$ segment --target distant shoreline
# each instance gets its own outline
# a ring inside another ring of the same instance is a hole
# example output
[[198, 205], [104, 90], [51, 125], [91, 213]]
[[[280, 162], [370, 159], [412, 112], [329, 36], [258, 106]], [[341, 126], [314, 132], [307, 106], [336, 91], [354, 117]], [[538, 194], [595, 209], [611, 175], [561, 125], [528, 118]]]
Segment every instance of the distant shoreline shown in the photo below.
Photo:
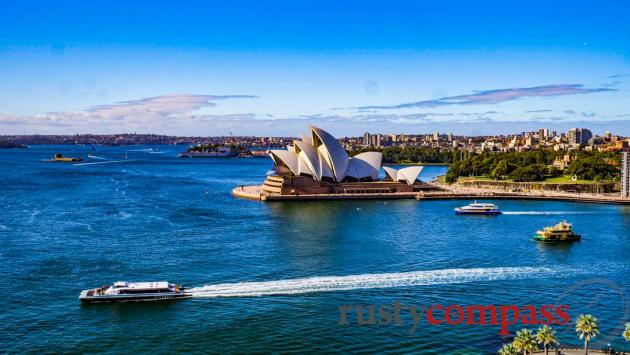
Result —
[[387, 166], [392, 165], [399, 166], [397, 165], [402, 165], [421, 166], [450, 166], [450, 164], [448, 163], [427, 163], [420, 162], [416, 163], [382, 163], [382, 165], [387, 165]]

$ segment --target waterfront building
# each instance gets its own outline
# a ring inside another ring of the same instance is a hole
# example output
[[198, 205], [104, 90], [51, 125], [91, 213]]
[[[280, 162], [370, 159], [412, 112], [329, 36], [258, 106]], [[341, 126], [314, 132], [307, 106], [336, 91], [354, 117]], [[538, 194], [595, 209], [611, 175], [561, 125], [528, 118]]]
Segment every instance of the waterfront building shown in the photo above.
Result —
[[[350, 157], [339, 141], [327, 132], [311, 125], [309, 134], [302, 134], [300, 139], [296, 139], [284, 150], [271, 150], [269, 154], [274, 163], [274, 174], [268, 174], [262, 185], [252, 186], [241, 186], [234, 189], [233, 194], [240, 197], [269, 201], [276, 200], [347, 199], [415, 198], [419, 193], [442, 191], [439, 187], [417, 180], [423, 166], [414, 166], [401, 169], [385, 168], [386, 174], [384, 179], [378, 179], [382, 157], [381, 152], [364, 152]], [[382, 139], [382, 135], [371, 135]]]
[[[274, 163], [276, 173], [285, 175], [289, 174], [295, 176], [306, 176], [318, 181], [342, 182], [347, 181], [373, 181], [377, 179], [381, 164], [382, 156], [380, 152], [365, 152], [350, 158], [345, 150], [338, 140], [324, 130], [311, 126], [309, 135], [302, 134], [299, 140], [294, 140], [292, 145], [287, 147], [287, 150], [271, 150], [270, 155]], [[380, 138], [380, 134], [371, 136]]]
[[621, 166], [622, 170], [622, 175], [621, 179], [622, 187], [622, 198], [630, 198], [630, 152], [624, 151], [622, 154], [622, 162]]

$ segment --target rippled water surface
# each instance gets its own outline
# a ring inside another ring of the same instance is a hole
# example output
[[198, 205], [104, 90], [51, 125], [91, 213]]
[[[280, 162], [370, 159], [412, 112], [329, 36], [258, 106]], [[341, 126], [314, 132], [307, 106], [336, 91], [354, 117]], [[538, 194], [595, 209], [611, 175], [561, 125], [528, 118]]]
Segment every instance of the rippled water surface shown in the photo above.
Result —
[[[454, 216], [453, 209], [467, 201], [358, 201], [263, 203], [233, 198], [229, 192], [237, 185], [261, 183], [272, 164], [269, 159], [179, 159], [176, 154], [182, 147], [97, 147], [94, 152], [82, 146], [70, 147], [37, 146], [27, 150], [0, 150], [0, 161], [0, 341], [4, 351], [91, 352], [161, 352], [184, 351], [232, 352], [244, 351], [303, 352], [308, 349], [324, 352], [437, 352], [493, 353], [510, 337], [500, 338], [496, 326], [431, 326], [421, 323], [411, 332], [411, 317], [402, 325], [339, 325], [339, 305], [448, 304], [569, 304], [571, 317], [587, 311], [600, 319], [602, 334], [595, 349], [609, 342], [619, 349], [625, 345], [616, 328], [629, 320], [630, 208], [622, 206], [528, 201], [497, 201], [506, 214], [494, 217]], [[142, 303], [82, 306], [77, 301], [80, 290], [118, 281], [167, 280], [195, 288], [197, 298], [168, 303]], [[530, 241], [536, 229], [567, 219], [584, 238], [581, 242], [564, 246], [542, 245]], [[80, 164], [43, 163], [57, 151], [69, 156], [96, 156]], [[560, 341], [568, 345], [580, 344], [570, 327], [558, 329]], [[426, 167], [420, 178], [428, 180], [444, 172], [444, 167]]]

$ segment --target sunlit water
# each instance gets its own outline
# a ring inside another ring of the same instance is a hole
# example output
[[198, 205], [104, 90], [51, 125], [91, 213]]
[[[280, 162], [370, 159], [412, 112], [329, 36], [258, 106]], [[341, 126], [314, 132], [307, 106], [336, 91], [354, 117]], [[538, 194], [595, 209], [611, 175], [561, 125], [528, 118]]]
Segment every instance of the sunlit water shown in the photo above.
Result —
[[[90, 352], [162, 352], [187, 351], [232, 352], [252, 351], [287, 352], [319, 351], [382, 352], [456, 351], [493, 354], [510, 337], [500, 338], [496, 326], [430, 326], [421, 322], [412, 334], [409, 325], [339, 325], [339, 305], [436, 304], [514, 304], [518, 305], [569, 304], [572, 318], [587, 311], [600, 319], [602, 335], [594, 346], [599, 349], [609, 342], [619, 349], [625, 345], [618, 327], [629, 320], [630, 215], [629, 207], [538, 201], [497, 201], [505, 215], [492, 217], [454, 216], [453, 209], [469, 201], [354, 201], [265, 203], [234, 198], [229, 193], [234, 186], [260, 183], [271, 166], [269, 159], [180, 159], [176, 154], [182, 147], [128, 147], [98, 148], [41, 146], [25, 150], [0, 150], [0, 159], [0, 343], [3, 351]], [[80, 290], [118, 281], [166, 280], [194, 288], [195, 298], [169, 303], [141, 303], [83, 306], [77, 301]], [[561, 246], [535, 244], [531, 238], [536, 229], [564, 220], [568, 220], [583, 237], [582, 242]], [[93, 157], [80, 164], [43, 163], [57, 151], [69, 156]], [[571, 327], [558, 328], [561, 343], [574, 346], [580, 344]], [[421, 176], [426, 181], [444, 172], [444, 167], [426, 167]]]

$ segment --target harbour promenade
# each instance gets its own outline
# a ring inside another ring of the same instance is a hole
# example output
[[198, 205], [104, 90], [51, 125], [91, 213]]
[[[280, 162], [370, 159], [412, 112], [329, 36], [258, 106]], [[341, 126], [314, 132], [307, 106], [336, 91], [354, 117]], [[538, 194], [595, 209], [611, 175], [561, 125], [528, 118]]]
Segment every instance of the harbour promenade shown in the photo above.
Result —
[[498, 199], [545, 200], [608, 204], [617, 204], [630, 205], [630, 199], [623, 199], [617, 194], [597, 194], [577, 193], [538, 191], [512, 192], [505, 192], [453, 185], [447, 185], [436, 183], [431, 183], [436, 187], [435, 191], [394, 193], [355, 193], [319, 194], [270, 194], [263, 191], [261, 185], [240, 186], [232, 190], [233, 195], [243, 198], [264, 201], [291, 201], [314, 200], [363, 200], [396, 199], [437, 200], [462, 199], [483, 199], [487, 200]]
[[294, 201], [317, 200], [368, 200], [391, 199], [414, 199], [418, 196], [418, 192], [404, 192], [382, 193], [337, 193], [315, 194], [271, 194], [264, 192], [261, 185], [251, 185], [247, 186], [240, 186], [232, 190], [232, 194], [238, 197], [263, 201]]
[[579, 193], [556, 191], [533, 190], [514, 192], [487, 189], [464, 186], [456, 184], [448, 185], [433, 181], [431, 184], [443, 190], [439, 192], [419, 194], [416, 198], [420, 200], [427, 199], [502, 199], [545, 200], [566, 201], [607, 204], [619, 204], [630, 205], [630, 199], [623, 199], [619, 193], [602, 193], [598, 194], [588, 193]]

